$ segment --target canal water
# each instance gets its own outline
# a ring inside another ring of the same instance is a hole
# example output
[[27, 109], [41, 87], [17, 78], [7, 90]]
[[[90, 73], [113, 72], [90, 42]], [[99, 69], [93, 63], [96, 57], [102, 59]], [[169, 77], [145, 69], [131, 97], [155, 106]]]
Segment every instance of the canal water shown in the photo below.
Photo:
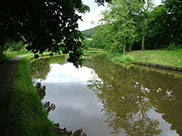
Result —
[[40, 82], [46, 89], [41, 98], [43, 103], [47, 101], [54, 103], [56, 107], [54, 111], [50, 111], [48, 118], [52, 121], [61, 125], [61, 126], [73, 131], [80, 128], [89, 136], [178, 136], [182, 135], [182, 74], [174, 73], [158, 70], [132, 66], [130, 67], [122, 67], [124, 66], [114, 64], [105, 57], [102, 55], [89, 59], [85, 59], [82, 67], [78, 69], [73, 66], [73, 64], [66, 62], [66, 58], [62, 57], [55, 57], [51, 59], [49, 58], [36, 61], [31, 64], [33, 82]]

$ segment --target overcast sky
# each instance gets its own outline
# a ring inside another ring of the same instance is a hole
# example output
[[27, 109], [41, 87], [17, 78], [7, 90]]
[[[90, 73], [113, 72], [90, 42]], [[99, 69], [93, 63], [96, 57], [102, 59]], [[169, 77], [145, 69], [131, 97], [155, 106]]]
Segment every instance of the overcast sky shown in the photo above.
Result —
[[[83, 15], [82, 16], [83, 21], [79, 21], [78, 24], [79, 22], [79, 30], [85, 30], [93, 27], [97, 25], [98, 20], [101, 18], [100, 13], [101, 15], [101, 11], [105, 10], [106, 8], [107, 7], [99, 6], [94, 2], [96, 0], [83, 0], [83, 3], [89, 6], [90, 8], [90, 12]], [[158, 5], [161, 3], [161, 0], [154, 0], [154, 2], [157, 6]], [[91, 24], [91, 22], [93, 22], [94, 20], [94, 24]]]

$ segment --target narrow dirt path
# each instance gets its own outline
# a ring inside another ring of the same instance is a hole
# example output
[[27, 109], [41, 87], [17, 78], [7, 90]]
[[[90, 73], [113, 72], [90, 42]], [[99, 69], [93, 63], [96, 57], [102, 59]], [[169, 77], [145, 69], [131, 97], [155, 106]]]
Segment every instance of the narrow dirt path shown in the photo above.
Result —
[[7, 124], [9, 117], [8, 119], [8, 114], [9, 100], [9, 93], [11, 90], [13, 79], [14, 74], [17, 62], [22, 58], [28, 55], [21, 55], [23, 56], [18, 56], [14, 58], [12, 58], [6, 61], [2, 62], [0, 62], [0, 136], [8, 136], [11, 134], [8, 134], [8, 128]]

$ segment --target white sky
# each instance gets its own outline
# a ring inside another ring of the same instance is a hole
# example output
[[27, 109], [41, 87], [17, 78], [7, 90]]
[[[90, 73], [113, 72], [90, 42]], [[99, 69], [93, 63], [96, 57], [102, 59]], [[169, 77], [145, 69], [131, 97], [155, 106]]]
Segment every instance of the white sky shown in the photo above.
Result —
[[[79, 24], [79, 30], [82, 30], [80, 31], [85, 30], [91, 28], [97, 25], [98, 21], [101, 17], [100, 14], [102, 13], [100, 12], [106, 9], [106, 7], [96, 5], [98, 4], [94, 2], [96, 0], [83, 0], [83, 3], [89, 6], [90, 8], [90, 12], [82, 15], [82, 20], [84, 21], [80, 21], [78, 22]], [[154, 0], [155, 5], [159, 5], [161, 2], [161, 0]], [[94, 24], [91, 24], [91, 22], [93, 22], [94, 20]]]

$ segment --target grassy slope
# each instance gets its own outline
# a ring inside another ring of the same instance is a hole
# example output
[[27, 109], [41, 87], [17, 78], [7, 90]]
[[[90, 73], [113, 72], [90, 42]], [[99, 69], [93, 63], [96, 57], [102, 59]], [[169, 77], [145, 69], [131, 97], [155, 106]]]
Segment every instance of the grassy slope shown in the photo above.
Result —
[[11, 102], [10, 103], [10, 112], [9, 112], [11, 119], [9, 123], [10, 123], [10, 130], [12, 135], [15, 136], [54, 136], [53, 129], [54, 128], [53, 123], [48, 120], [47, 118], [47, 114], [44, 110], [43, 112], [43, 107], [35, 87], [33, 86], [30, 71], [28, 60], [29, 60], [31, 56], [29, 56], [20, 60], [17, 65], [15, 75], [14, 77], [13, 88], [10, 95]]
[[165, 65], [167, 66], [182, 67], [182, 49], [179, 49], [175, 50], [157, 50], [139, 51], [133, 51], [128, 53], [127, 55], [123, 56], [119, 54], [108, 54], [108, 57], [112, 59], [113, 61], [118, 63], [123, 62], [143, 62], [157, 64]]
[[130, 55], [134, 57], [135, 60], [133, 61], [138, 62], [145, 62], [149, 63], [165, 65], [169, 66], [182, 67], [182, 49], [177, 49], [179, 50], [164, 50], [148, 51], [137, 51], [129, 53]]

